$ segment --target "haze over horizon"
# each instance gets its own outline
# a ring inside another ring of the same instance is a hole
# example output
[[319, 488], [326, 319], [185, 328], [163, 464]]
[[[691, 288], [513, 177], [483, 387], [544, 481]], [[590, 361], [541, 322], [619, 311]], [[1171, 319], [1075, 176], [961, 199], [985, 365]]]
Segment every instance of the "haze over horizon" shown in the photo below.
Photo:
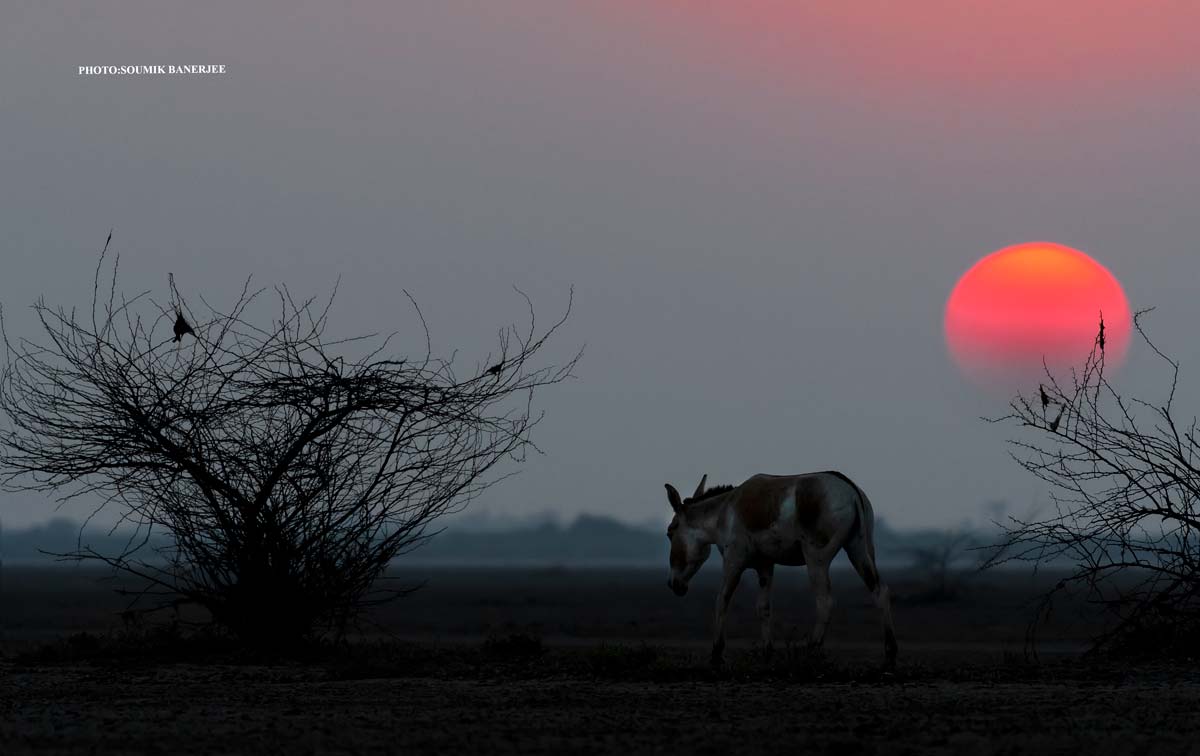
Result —
[[[445, 0], [388, 4], [112, 2], [86, 12], [53, 0], [13, 4], [0, 22], [0, 241], [4, 265], [0, 294], [9, 335], [39, 338], [28, 304], [41, 294], [52, 304], [87, 307], [97, 255], [111, 227], [126, 290], [165, 292], [168, 271], [189, 297], [230, 302], [245, 278], [324, 296], [342, 279], [330, 330], [339, 335], [398, 330], [418, 349], [406, 288], [422, 306], [438, 351], [458, 350], [467, 365], [493, 348], [496, 329], [525, 315], [514, 285], [529, 293], [543, 321], [561, 313], [573, 284], [576, 311], [553, 348], [560, 360], [587, 344], [578, 379], [541, 394], [546, 417], [533, 438], [546, 452], [471, 507], [472, 513], [598, 513], [637, 523], [670, 518], [662, 484], [735, 483], [757, 472], [845, 471], [868, 492], [878, 515], [897, 528], [982, 521], [996, 499], [1021, 512], [1047, 501], [1046, 490], [1007, 457], [1008, 430], [978, 420], [1004, 412], [1004, 399], [973, 388], [946, 355], [941, 315], [953, 283], [981, 256], [1010, 244], [1044, 239], [1085, 250], [1118, 277], [1134, 309], [1158, 308], [1146, 323], [1160, 346], [1183, 363], [1178, 405], [1189, 418], [1199, 407], [1199, 281], [1200, 69], [1194, 62], [1200, 6], [1179, 2], [1017, 3], [980, 7], [948, 2], [856, 3], [854, 12], [756, 0], [741, 4], [519, 0], [490, 4]], [[226, 64], [226, 75], [183, 77], [78, 76], [78, 65]], [[1151, 399], [1164, 396], [1163, 372], [1136, 339], [1117, 383]], [[49, 501], [2, 494], [0, 518], [6, 528], [44, 521], [57, 514]]]

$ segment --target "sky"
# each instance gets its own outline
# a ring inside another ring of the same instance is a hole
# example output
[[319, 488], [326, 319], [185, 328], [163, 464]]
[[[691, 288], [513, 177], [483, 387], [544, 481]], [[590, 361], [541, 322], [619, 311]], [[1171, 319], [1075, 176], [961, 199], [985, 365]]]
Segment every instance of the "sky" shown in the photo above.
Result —
[[[98, 251], [111, 227], [127, 291], [165, 290], [168, 271], [186, 292], [230, 302], [245, 278], [321, 295], [342, 279], [331, 330], [346, 335], [414, 326], [402, 287], [416, 296], [431, 326], [436, 350], [485, 355], [499, 326], [524, 315], [513, 285], [527, 292], [544, 318], [561, 311], [574, 285], [576, 307], [551, 356], [563, 360], [586, 343], [576, 380], [544, 392], [535, 440], [544, 451], [471, 508], [479, 516], [607, 514], [633, 523], [668, 521], [664, 481], [689, 491], [700, 477], [734, 484], [757, 472], [844, 471], [869, 492], [878, 516], [899, 527], [952, 527], [986, 518], [988, 502], [1007, 500], [1015, 513], [1045, 504], [1047, 492], [1006, 456], [1010, 430], [979, 419], [1003, 413], [1005, 401], [965, 380], [947, 355], [941, 316], [954, 282], [982, 255], [1014, 243], [1045, 239], [1085, 250], [1118, 277], [1134, 309], [1157, 307], [1147, 324], [1155, 338], [1195, 376], [1200, 182], [1200, 5], [1152, 0], [862, 3], [497, 0], [191, 2], [8, 0], [0, 12], [0, 291], [10, 332], [32, 336], [31, 300], [86, 305]], [[79, 65], [225, 64], [225, 75], [174, 77], [78, 76]], [[1136, 342], [1118, 381], [1137, 394], [1161, 397], [1161, 372]], [[18, 528], [56, 514], [47, 498], [3, 495], [0, 520]], [[1199, 407], [1186, 381], [1178, 401]]]

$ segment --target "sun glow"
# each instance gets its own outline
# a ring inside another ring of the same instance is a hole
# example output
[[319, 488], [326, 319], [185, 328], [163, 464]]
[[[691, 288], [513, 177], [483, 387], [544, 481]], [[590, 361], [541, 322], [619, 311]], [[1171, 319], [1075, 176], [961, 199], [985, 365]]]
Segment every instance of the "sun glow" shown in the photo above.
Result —
[[1081, 366], [1096, 343], [1101, 315], [1105, 325], [1105, 363], [1112, 368], [1124, 361], [1131, 335], [1130, 307], [1120, 283], [1106, 268], [1081, 251], [1049, 242], [1032, 242], [1004, 248], [981, 259], [959, 279], [945, 306], [945, 331], [947, 344], [955, 361], [970, 378], [986, 386], [1020, 388], [1024, 382], [1035, 381], [1043, 374], [1043, 362], [1057, 375], [1072, 367]]

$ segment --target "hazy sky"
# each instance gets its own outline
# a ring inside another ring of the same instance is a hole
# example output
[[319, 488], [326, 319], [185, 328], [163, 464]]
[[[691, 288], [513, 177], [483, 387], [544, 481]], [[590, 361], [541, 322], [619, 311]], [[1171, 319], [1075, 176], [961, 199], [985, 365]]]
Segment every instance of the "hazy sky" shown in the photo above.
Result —
[[[945, 354], [941, 309], [956, 278], [980, 256], [1011, 243], [1045, 238], [1089, 251], [1120, 279], [1134, 307], [1158, 306], [1149, 325], [1191, 378], [1180, 401], [1196, 408], [1200, 266], [1200, 4], [1143, 0], [1031, 2], [698, 3], [675, 0], [411, 0], [403, 2], [67, 2], [6, 0], [0, 14], [0, 294], [12, 332], [33, 333], [27, 305], [38, 294], [67, 305], [87, 302], [96, 253], [113, 227], [129, 290], [164, 289], [168, 270], [184, 290], [228, 302], [245, 276], [319, 295], [343, 278], [333, 329], [342, 334], [412, 327], [401, 286], [419, 298], [437, 347], [485, 352], [499, 326], [524, 312], [510, 285], [527, 290], [545, 318], [561, 310], [573, 283], [577, 309], [554, 354], [588, 344], [577, 380], [542, 396], [548, 414], [535, 439], [547, 451], [478, 505], [490, 513], [605, 513], [634, 521], [668, 518], [662, 483], [737, 482], [753, 473], [841, 469], [868, 490], [879, 516], [896, 525], [958, 524], [995, 498], [1023, 508], [1045, 496], [1006, 456], [1004, 430], [977, 420], [1004, 407], [965, 382]], [[80, 77], [78, 65], [225, 64], [229, 73], [210, 77]], [[14, 526], [50, 516], [47, 502], [7, 498], [0, 515]], [[1144, 350], [1135, 346], [1122, 377], [1136, 387], [1154, 387]]]

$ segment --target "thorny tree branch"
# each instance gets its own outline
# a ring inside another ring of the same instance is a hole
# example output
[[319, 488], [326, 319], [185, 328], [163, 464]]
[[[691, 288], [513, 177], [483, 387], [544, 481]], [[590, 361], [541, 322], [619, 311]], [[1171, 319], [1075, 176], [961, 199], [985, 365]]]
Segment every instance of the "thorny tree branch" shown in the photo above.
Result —
[[[171, 280], [169, 302], [159, 304], [146, 292], [128, 297], [117, 289], [118, 258], [107, 263], [107, 243], [96, 270], [90, 318], [36, 301], [43, 340], [11, 339], [0, 316], [6, 363], [0, 382], [0, 408], [8, 422], [0, 431], [0, 486], [9, 491], [52, 492], [59, 501], [99, 496], [95, 514], [109, 508], [137, 533], [122, 554], [101, 554], [82, 548], [70, 556], [95, 559], [145, 579], [151, 588], [207, 606], [214, 618], [244, 636], [342, 626], [364, 605], [399, 593], [373, 588], [391, 560], [431, 538], [436, 519], [460, 508], [505, 476], [492, 473], [498, 462], [523, 460], [540, 415], [532, 407], [534, 391], [569, 379], [582, 353], [555, 367], [535, 362], [572, 309], [542, 332], [536, 329], [531, 301], [527, 326], [500, 329], [497, 355], [461, 373], [452, 359], [434, 356], [424, 315], [405, 291], [425, 334], [423, 352], [411, 358], [391, 354], [392, 335], [330, 339], [326, 333], [332, 300], [296, 299], [286, 287], [253, 290], [248, 279], [231, 307], [192, 309]], [[177, 311], [185, 314], [196, 333], [174, 345], [170, 331]], [[157, 560], [140, 549], [154, 533], [169, 537]], [[273, 298], [275, 315], [261, 326], [248, 313]]]
[[1041, 517], [1008, 519], [1005, 539], [984, 566], [1023, 562], [1041, 565], [1066, 562], [1074, 565], [1070, 573], [1042, 598], [1030, 638], [1038, 622], [1049, 615], [1055, 598], [1065, 591], [1080, 590], [1112, 614], [1113, 622], [1096, 640], [1095, 647], [1131, 649], [1131, 642], [1144, 644], [1152, 634], [1161, 651], [1200, 630], [1200, 448], [1196, 418], [1182, 424], [1173, 409], [1180, 367], [1149, 338], [1141, 323], [1148, 310], [1135, 313], [1134, 326], [1145, 344], [1170, 368], [1170, 389], [1161, 405], [1123, 396], [1106, 378], [1104, 349], [1100, 337], [1081, 371], [1072, 373], [1071, 385], [1061, 385], [1047, 369], [1044, 393], [1012, 400], [1009, 414], [988, 421], [1016, 426], [1022, 434], [1011, 441], [1013, 460], [1051, 486], [1053, 512]]

